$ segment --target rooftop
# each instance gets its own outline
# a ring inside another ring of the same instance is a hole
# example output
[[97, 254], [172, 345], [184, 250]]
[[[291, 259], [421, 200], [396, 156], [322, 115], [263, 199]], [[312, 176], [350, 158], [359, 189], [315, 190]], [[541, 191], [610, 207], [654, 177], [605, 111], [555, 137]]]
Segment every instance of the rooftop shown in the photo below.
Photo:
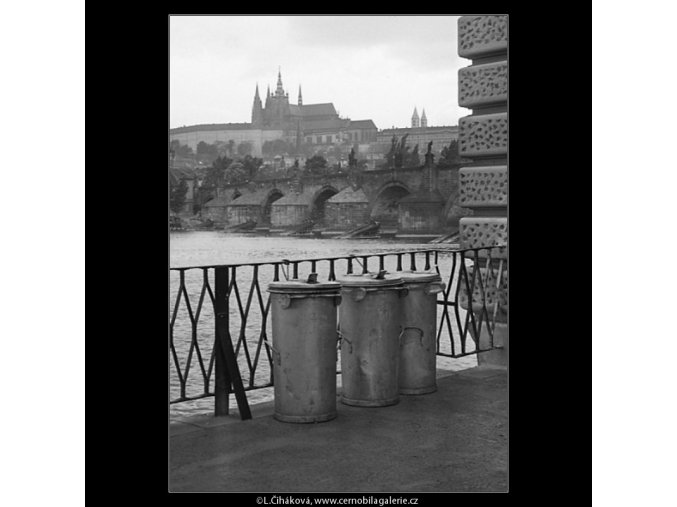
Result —
[[338, 193], [326, 201], [329, 203], [368, 203], [369, 201], [364, 192], [361, 188], [355, 190], [349, 186], [342, 190]]
[[251, 123], [221, 123], [217, 124], [201, 124], [181, 127], [170, 129], [170, 134], [211, 131], [230, 130], [247, 130], [252, 128]]
[[373, 120], [369, 119], [365, 120], [351, 120], [349, 126], [349, 127], [354, 128], [359, 128], [363, 129], [368, 128], [373, 129], [377, 129], [376, 125], [374, 124]]
[[329, 115], [333, 116], [338, 115], [333, 104], [334, 103], [319, 103], [317, 104], [305, 104], [300, 106], [292, 104], [289, 105], [290, 111], [292, 115], [305, 117], [310, 116], [320, 116]]
[[270, 189], [256, 189], [254, 192], [244, 191], [241, 196], [238, 197], [228, 204], [232, 206], [247, 205], [261, 205], [265, 201], [267, 197], [270, 193]]
[[383, 133], [410, 132], [411, 134], [422, 133], [438, 130], [449, 130], [458, 131], [458, 125], [454, 125], [452, 126], [439, 126], [417, 127], [399, 127], [384, 129], [379, 130], [379, 134]]

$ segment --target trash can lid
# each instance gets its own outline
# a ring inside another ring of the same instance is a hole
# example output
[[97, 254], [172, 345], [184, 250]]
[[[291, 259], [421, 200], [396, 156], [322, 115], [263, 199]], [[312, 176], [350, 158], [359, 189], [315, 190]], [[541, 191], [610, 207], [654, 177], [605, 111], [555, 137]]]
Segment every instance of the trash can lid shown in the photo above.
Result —
[[402, 285], [403, 281], [398, 272], [397, 274], [384, 273], [382, 278], [378, 277], [379, 273], [370, 272], [365, 274], [349, 274], [337, 279], [343, 287], [390, 287]]
[[268, 287], [267, 291], [273, 293], [281, 293], [285, 294], [294, 293], [301, 293], [309, 295], [313, 293], [322, 293], [333, 292], [338, 293], [340, 290], [341, 284], [337, 282], [333, 281], [310, 283], [304, 280], [288, 280], [276, 282], [271, 282]]
[[441, 281], [441, 277], [436, 271], [432, 270], [433, 271], [403, 271], [398, 273], [401, 277], [405, 283], [409, 284], [420, 283], [439, 282]]

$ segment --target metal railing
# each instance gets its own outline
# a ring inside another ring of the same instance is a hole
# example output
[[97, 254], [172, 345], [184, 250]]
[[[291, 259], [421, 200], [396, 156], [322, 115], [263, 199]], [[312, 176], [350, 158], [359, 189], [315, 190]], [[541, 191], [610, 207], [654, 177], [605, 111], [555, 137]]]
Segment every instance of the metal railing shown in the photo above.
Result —
[[[266, 292], [267, 283], [280, 280], [282, 276], [292, 279], [301, 279], [311, 272], [318, 273], [320, 279], [335, 280], [342, 267], [347, 275], [386, 269], [392, 272], [436, 269], [446, 286], [436, 303], [442, 307], [437, 328], [437, 355], [454, 359], [502, 347], [494, 341], [495, 324], [507, 315], [507, 260], [505, 245], [461, 250], [438, 248], [331, 257], [237, 264], [180, 267], [170, 268], [174, 281], [169, 286], [178, 283], [169, 322], [170, 348], [170, 390], [179, 391], [170, 400], [171, 404], [215, 396], [215, 415], [227, 414], [231, 386], [241, 385], [247, 391], [273, 386], [269, 312], [271, 298]], [[228, 372], [242, 371], [242, 378], [228, 378]], [[177, 330], [179, 335], [190, 336], [190, 340], [176, 341]], [[178, 319], [182, 303], [186, 316]], [[198, 379], [192, 382], [191, 373]]]

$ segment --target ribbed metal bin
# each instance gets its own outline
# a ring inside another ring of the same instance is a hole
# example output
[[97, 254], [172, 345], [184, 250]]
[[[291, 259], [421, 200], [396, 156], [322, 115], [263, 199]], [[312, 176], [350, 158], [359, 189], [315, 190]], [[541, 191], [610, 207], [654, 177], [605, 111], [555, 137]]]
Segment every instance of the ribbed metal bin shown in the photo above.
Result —
[[310, 283], [301, 281], [272, 282], [267, 289], [271, 294], [274, 392], [275, 407], [274, 418], [282, 422], [307, 423], [328, 421], [336, 417], [337, 308], [341, 300], [339, 282]]
[[407, 295], [401, 277], [380, 273], [378, 274], [354, 275], [340, 279], [342, 300], [339, 310], [340, 333], [341, 341], [342, 403], [355, 406], [374, 407], [392, 405], [399, 402], [398, 374], [400, 325], [402, 308], [402, 297]]
[[400, 342], [399, 387], [400, 394], [409, 395], [425, 394], [435, 392], [437, 388], [436, 381], [436, 334], [437, 312], [437, 294], [443, 291], [445, 287], [438, 272], [418, 272], [406, 271], [398, 273], [404, 281], [404, 285], [408, 290], [408, 296], [403, 300], [402, 319], [402, 328]]

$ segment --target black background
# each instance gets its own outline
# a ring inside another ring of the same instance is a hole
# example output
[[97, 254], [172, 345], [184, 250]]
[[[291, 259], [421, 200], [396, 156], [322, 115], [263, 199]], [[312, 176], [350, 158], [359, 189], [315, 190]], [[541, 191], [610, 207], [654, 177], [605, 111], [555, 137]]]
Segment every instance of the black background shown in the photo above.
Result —
[[[167, 367], [168, 313], [168, 208], [166, 168], [168, 133], [168, 14], [236, 14], [228, 4], [165, 4], [169, 6], [143, 11], [140, 4], [87, 11], [86, 43], [87, 87], [86, 219], [87, 239], [87, 492], [92, 502], [119, 495], [121, 500], [149, 494], [154, 502], [194, 500], [194, 496], [168, 495]], [[425, 5], [426, 14], [509, 14], [509, 66], [510, 300], [510, 371], [509, 494], [463, 495], [463, 500], [544, 502], [569, 496], [588, 498], [591, 405], [588, 382], [591, 369], [588, 285], [590, 174], [590, 47], [591, 19], [589, 7], [581, 11], [523, 7], [522, 11], [504, 4], [457, 4], [443, 10], [437, 5]], [[297, 14], [396, 14], [394, 4], [364, 12], [323, 12], [295, 3]], [[446, 494], [420, 494], [420, 505], [461, 500]], [[229, 494], [222, 499], [244, 505], [255, 505], [253, 494]], [[129, 378], [127, 364], [146, 368], [141, 392], [138, 378]], [[116, 157], [118, 142], [137, 156]], [[276, 14], [275, 7], [261, 7], [261, 13]]]

